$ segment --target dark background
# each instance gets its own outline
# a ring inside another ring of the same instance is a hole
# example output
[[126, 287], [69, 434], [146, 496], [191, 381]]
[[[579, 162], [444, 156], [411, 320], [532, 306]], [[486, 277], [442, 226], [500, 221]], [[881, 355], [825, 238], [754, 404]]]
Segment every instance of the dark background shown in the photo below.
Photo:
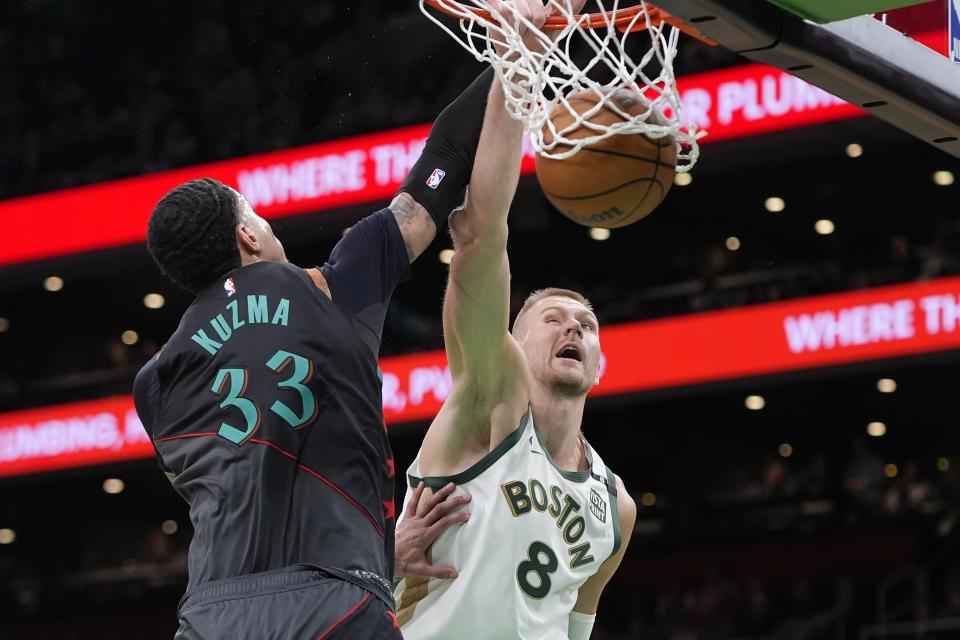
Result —
[[[881, 620], [942, 620], [960, 616], [960, 551], [957, 547], [957, 353], [944, 354], [589, 401], [583, 431], [641, 505], [625, 562], [603, 597], [593, 638], [699, 639], [856, 637], [858, 628]], [[0, 193], [6, 198], [430, 121], [481, 69], [409, 2], [291, 3], [146, 1], [85, 3], [11, 0], [0, 4]], [[675, 187], [654, 215], [599, 242], [552, 210], [532, 177], [523, 177], [510, 223], [514, 310], [530, 290], [550, 285], [581, 289], [593, 300], [602, 324], [666, 316], [960, 274], [958, 185], [936, 186], [933, 171], [960, 173], [959, 162], [870, 117], [706, 145], [689, 186]], [[0, 527], [16, 530], [14, 543], [0, 546], [0, 638], [170, 638], [186, 577], [184, 557], [190, 537], [186, 506], [150, 461], [0, 480]], [[143, 245], [0, 268], [0, 410], [6, 411], [129, 392], [134, 373], [170, 334], [191, 298], [160, 277]], [[415, 264], [413, 280], [399, 289], [387, 321], [384, 355], [441, 347], [440, 304], [446, 268], [436, 257], [450, 242], [443, 236]], [[323, 262], [344, 227], [369, 211], [365, 209], [279, 219], [272, 223], [293, 262], [306, 266]], [[740, 63], [736, 55], [683, 39], [676, 67], [681, 75]], [[426, 423], [391, 426], [398, 470], [413, 460]], [[147, 310], [141, 301], [152, 290], [167, 297], [163, 309]], [[772, 215], [762, 205], [771, 194], [786, 199], [786, 211]], [[125, 491], [109, 496], [101, 487], [109, 477], [123, 478]], [[53, 274], [65, 279], [62, 292], [45, 292], [42, 281]], [[865, 425], [878, 419], [888, 425], [885, 437], [868, 437]], [[824, 217], [836, 222], [834, 234], [818, 235], [813, 223]], [[762, 412], [744, 408], [749, 393], [766, 397]], [[879, 393], [878, 378], [895, 379], [896, 393]], [[119, 341], [127, 328], [140, 334], [134, 346]], [[954, 628], [915, 637], [958, 637]], [[860, 158], [844, 152], [851, 142], [863, 146]], [[742, 241], [737, 252], [724, 247], [729, 235]], [[176, 522], [176, 532], [162, 531], [164, 521]]]

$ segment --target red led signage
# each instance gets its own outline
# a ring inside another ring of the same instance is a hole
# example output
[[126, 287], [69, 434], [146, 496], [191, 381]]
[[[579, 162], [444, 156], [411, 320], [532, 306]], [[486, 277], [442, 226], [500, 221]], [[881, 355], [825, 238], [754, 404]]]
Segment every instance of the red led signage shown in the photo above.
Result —
[[[947, 278], [920, 284], [902, 285], [607, 327], [600, 330], [604, 356], [600, 382], [593, 395], [611, 395], [956, 349], [960, 348], [960, 278]], [[130, 396], [113, 398], [0, 415], [0, 477], [153, 456], [153, 449], [136, 416]], [[391, 423], [428, 419], [437, 413], [452, 384], [442, 350], [383, 359], [383, 403], [386, 422]]]
[[[37, 195], [0, 202], [0, 224], [7, 234], [0, 248], [0, 265], [96, 250], [144, 241], [147, 216], [164, 192], [186, 180], [209, 175], [239, 189], [267, 219], [389, 199], [421, 151], [430, 126], [422, 125], [346, 139]], [[747, 65], [683, 77], [677, 80], [684, 106], [684, 117], [708, 132], [705, 143], [864, 115], [862, 111], [784, 72], [761, 65]], [[933, 48], [945, 49], [946, 35], [944, 31], [919, 38]], [[533, 151], [528, 144], [522, 170], [528, 174], [534, 172]]]
[[10, 476], [150, 457], [154, 449], [137, 416], [130, 395], [9, 413], [0, 414], [0, 477]]

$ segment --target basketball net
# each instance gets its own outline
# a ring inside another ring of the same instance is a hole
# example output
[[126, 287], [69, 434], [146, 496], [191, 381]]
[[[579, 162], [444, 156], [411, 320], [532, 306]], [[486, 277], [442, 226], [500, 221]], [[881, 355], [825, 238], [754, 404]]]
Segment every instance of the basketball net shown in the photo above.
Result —
[[[678, 147], [678, 172], [690, 171], [699, 154], [696, 124], [680, 122], [681, 106], [673, 69], [680, 29], [665, 22], [657, 9], [644, 2], [622, 9], [619, 0], [594, 0], [603, 12], [578, 16], [573, 13], [569, 0], [547, 0], [546, 7], [554, 12], [541, 31], [526, 19], [507, 1], [503, 15], [485, 0], [419, 0], [422, 12], [480, 61], [493, 66], [504, 89], [506, 110], [515, 119], [523, 122], [537, 153], [553, 159], [566, 159], [585, 147], [615, 135], [640, 133], [654, 139], [672, 136]], [[627, 37], [640, 37], [638, 31], [645, 30], [651, 45], [636, 62], [626, 51]], [[580, 114], [567, 99], [572, 93], [587, 89], [598, 102]], [[442, 22], [427, 4], [460, 20], [459, 34]], [[609, 125], [590, 121], [605, 110], [615, 112], [620, 120]], [[558, 129], [550, 119], [556, 109], [565, 109], [571, 117], [560, 119], [570, 124]], [[573, 62], [573, 48], [593, 51], [587, 64]], [[636, 98], [628, 113], [615, 98], [625, 91]], [[527, 47], [519, 31], [525, 27], [536, 39], [535, 51]]]

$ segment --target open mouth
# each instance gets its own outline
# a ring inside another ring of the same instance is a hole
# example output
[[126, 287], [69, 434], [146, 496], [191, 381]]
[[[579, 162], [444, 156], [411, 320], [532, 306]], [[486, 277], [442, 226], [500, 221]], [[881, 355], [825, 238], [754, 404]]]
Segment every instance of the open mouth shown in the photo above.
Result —
[[557, 358], [571, 359], [582, 363], [582, 356], [579, 349], [575, 346], [571, 345], [567, 345], [560, 350], [556, 355]]

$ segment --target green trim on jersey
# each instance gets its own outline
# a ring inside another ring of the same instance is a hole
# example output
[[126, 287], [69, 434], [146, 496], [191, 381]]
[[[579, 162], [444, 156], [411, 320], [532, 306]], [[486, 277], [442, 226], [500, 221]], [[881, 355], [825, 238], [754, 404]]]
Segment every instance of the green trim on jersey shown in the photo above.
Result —
[[613, 550], [610, 557], [613, 557], [618, 551], [621, 544], [621, 524], [619, 519], [616, 484], [616, 478], [611, 469], [607, 465], [606, 469], [607, 471], [608, 495], [610, 496], [611, 508], [611, 514], [613, 522], [614, 532], [614, 539]]
[[532, 410], [528, 409], [518, 427], [510, 434], [496, 447], [468, 469], [453, 475], [445, 476], [435, 476], [419, 478], [412, 474], [408, 474], [408, 480], [411, 488], [415, 488], [422, 479], [426, 488], [439, 489], [451, 482], [458, 485], [468, 482], [474, 479], [491, 466], [519, 442], [528, 423], [531, 418]]
[[539, 433], [534, 424], [534, 430], [536, 433], [537, 439], [541, 447], [546, 458], [554, 468], [561, 476], [570, 481], [580, 483], [585, 482], [591, 478], [592, 463], [590, 468], [584, 471], [568, 471], [559, 467], [540, 437]]

